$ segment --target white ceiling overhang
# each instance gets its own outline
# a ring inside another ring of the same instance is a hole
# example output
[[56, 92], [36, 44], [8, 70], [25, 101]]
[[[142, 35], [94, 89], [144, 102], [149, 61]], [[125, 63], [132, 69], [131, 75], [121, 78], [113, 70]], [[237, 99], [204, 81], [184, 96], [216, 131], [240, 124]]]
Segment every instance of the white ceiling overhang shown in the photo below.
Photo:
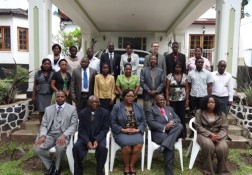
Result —
[[71, 0], [53, 0], [53, 4], [57, 6], [61, 11], [73, 20], [73, 22], [81, 27], [82, 31], [86, 31], [95, 33], [98, 32], [166, 32], [169, 34], [177, 30], [184, 30], [193, 22], [215, 4], [215, 0], [140, 0]]

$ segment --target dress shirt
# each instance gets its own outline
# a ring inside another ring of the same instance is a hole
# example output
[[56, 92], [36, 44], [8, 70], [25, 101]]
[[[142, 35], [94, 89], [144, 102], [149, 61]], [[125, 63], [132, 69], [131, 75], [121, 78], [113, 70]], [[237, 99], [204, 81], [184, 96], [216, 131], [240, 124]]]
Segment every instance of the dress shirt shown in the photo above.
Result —
[[[110, 53], [111, 52], [108, 52], [109, 58], [111, 69], [112, 70], [110, 70], [112, 75], [114, 75], [113, 65], [114, 59], [114, 52]], [[112, 59], [112, 60], [111, 61], [111, 59]]]
[[[196, 69], [196, 65], [195, 64], [196, 58], [194, 57], [190, 57], [192, 58], [189, 58], [187, 66], [187, 68], [189, 71], [189, 72]], [[211, 71], [211, 66], [209, 60], [206, 58], [202, 57], [204, 61], [203, 68], [207, 70]]]
[[83, 78], [84, 74], [84, 69], [81, 70], [81, 75], [82, 79], [81, 77], [82, 83], [81, 82], [82, 87], [81, 85], [82, 89], [81, 87], [81, 92], [89, 92], [89, 80], [90, 70], [88, 66], [86, 69], [86, 71], [88, 79], [88, 87], [86, 88], [83, 87], [84, 82], [83, 81], [84, 76]]
[[133, 53], [130, 55], [131, 59], [131, 62], [128, 62], [128, 59], [129, 57], [127, 53], [122, 55], [121, 54], [121, 59], [120, 66], [121, 72], [124, 72], [124, 66], [126, 63], [130, 63], [132, 66], [132, 74], [137, 75], [137, 71], [139, 64], [139, 57], [138, 55]]
[[194, 97], [203, 97], [207, 95], [208, 95], [207, 88], [207, 84], [213, 82], [211, 72], [205, 69], [203, 69], [200, 71], [199, 71], [196, 69], [190, 72], [188, 76], [188, 81], [191, 85], [191, 88], [190, 95]]
[[115, 98], [115, 83], [114, 76], [108, 74], [106, 78], [101, 74], [99, 74], [95, 76], [95, 80], [94, 93], [95, 96], [101, 99], [109, 99], [114, 100]]
[[100, 73], [100, 59], [96, 58], [98, 57], [94, 57], [90, 60], [89, 67], [92, 68], [98, 72], [96, 73]]
[[222, 73], [224, 74], [219, 74], [219, 72], [218, 71], [214, 71], [213, 73], [212, 71], [213, 82], [212, 91], [212, 95], [214, 95], [220, 97], [229, 97], [229, 101], [233, 101], [233, 92], [232, 75], [230, 73], [226, 72]]
[[60, 70], [59, 64], [58, 64], [60, 60], [64, 58], [64, 56], [60, 55], [60, 56], [56, 64], [54, 64], [54, 54], [49, 54], [46, 58], [50, 59], [52, 67], [52, 69], [56, 72]]
[[62, 108], [60, 109], [61, 111], [64, 107], [66, 102], [65, 103], [61, 105], [58, 105], [56, 102], [56, 110], [58, 110], [59, 106]]

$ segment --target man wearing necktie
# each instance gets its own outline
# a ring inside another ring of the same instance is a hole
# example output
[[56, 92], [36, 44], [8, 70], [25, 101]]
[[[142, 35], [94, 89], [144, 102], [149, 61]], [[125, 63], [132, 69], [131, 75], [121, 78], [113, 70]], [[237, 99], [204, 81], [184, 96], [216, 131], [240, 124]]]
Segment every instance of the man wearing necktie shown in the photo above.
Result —
[[151, 131], [152, 135], [152, 141], [162, 146], [157, 150], [163, 154], [165, 162], [165, 175], [173, 175], [173, 165], [174, 149], [174, 145], [176, 141], [182, 132], [183, 131], [183, 127], [178, 116], [170, 106], [166, 106], [165, 103], [165, 99], [163, 95], [159, 94], [155, 96], [155, 105], [150, 108], [147, 112], [146, 119], [147, 117], [147, 123]]
[[81, 59], [80, 67], [79, 67], [73, 71], [71, 82], [71, 91], [72, 99], [76, 104], [77, 111], [78, 113], [87, 106], [88, 97], [94, 94], [94, 87], [95, 75], [97, 74], [96, 70], [93, 69], [89, 67], [89, 59], [85, 57]]
[[[37, 155], [41, 160], [46, 168], [45, 175], [60, 175], [60, 167], [61, 161], [65, 154], [67, 146], [68, 146], [71, 135], [75, 132], [77, 128], [78, 120], [77, 113], [75, 107], [67, 103], [66, 102], [66, 95], [64, 91], [57, 91], [56, 94], [56, 104], [50, 106], [45, 109], [45, 111], [40, 128], [40, 132], [38, 137], [34, 145], [34, 150]], [[51, 157], [49, 151], [54, 145], [56, 150], [56, 159], [55, 164]]]
[[109, 74], [113, 75], [115, 79], [116, 82], [116, 80], [118, 75], [120, 75], [120, 66], [121, 56], [115, 53], [114, 50], [114, 44], [113, 42], [109, 42], [107, 47], [108, 51], [108, 52], [102, 55], [101, 54], [100, 63], [100, 71], [101, 73], [101, 68], [104, 63], [106, 62], [109, 66]]
[[83, 175], [83, 166], [82, 162], [88, 151], [89, 150], [95, 150], [95, 157], [97, 162], [96, 171], [96, 175], [103, 175], [103, 168], [107, 158], [107, 153], [108, 151], [106, 147], [106, 140], [106, 136], [109, 129], [109, 111], [103, 108], [99, 107], [99, 99], [95, 96], [90, 96], [88, 102], [88, 107], [81, 111], [79, 115], [78, 139], [73, 147], [74, 167], [74, 175]]

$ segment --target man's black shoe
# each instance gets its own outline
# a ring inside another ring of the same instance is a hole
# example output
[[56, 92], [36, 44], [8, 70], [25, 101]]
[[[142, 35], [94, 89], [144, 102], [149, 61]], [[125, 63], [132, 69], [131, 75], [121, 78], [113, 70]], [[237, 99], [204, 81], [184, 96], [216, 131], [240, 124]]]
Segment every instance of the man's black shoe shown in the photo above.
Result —
[[51, 174], [54, 175], [60, 175], [61, 174], [61, 170], [56, 170], [55, 168], [55, 171]]
[[157, 150], [159, 153], [163, 153], [165, 149], [165, 147], [164, 146], [160, 146]]
[[52, 165], [49, 169], [44, 172], [44, 175], [52, 175], [54, 171], [55, 167]]

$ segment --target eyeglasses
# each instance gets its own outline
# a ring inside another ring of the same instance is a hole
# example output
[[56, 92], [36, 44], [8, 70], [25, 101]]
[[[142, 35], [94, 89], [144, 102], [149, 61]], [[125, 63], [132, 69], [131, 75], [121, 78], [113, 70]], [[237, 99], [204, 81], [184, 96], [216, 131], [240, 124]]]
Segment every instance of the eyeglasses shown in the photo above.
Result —
[[151, 46], [154, 47], [160, 47], [158, 46]]

